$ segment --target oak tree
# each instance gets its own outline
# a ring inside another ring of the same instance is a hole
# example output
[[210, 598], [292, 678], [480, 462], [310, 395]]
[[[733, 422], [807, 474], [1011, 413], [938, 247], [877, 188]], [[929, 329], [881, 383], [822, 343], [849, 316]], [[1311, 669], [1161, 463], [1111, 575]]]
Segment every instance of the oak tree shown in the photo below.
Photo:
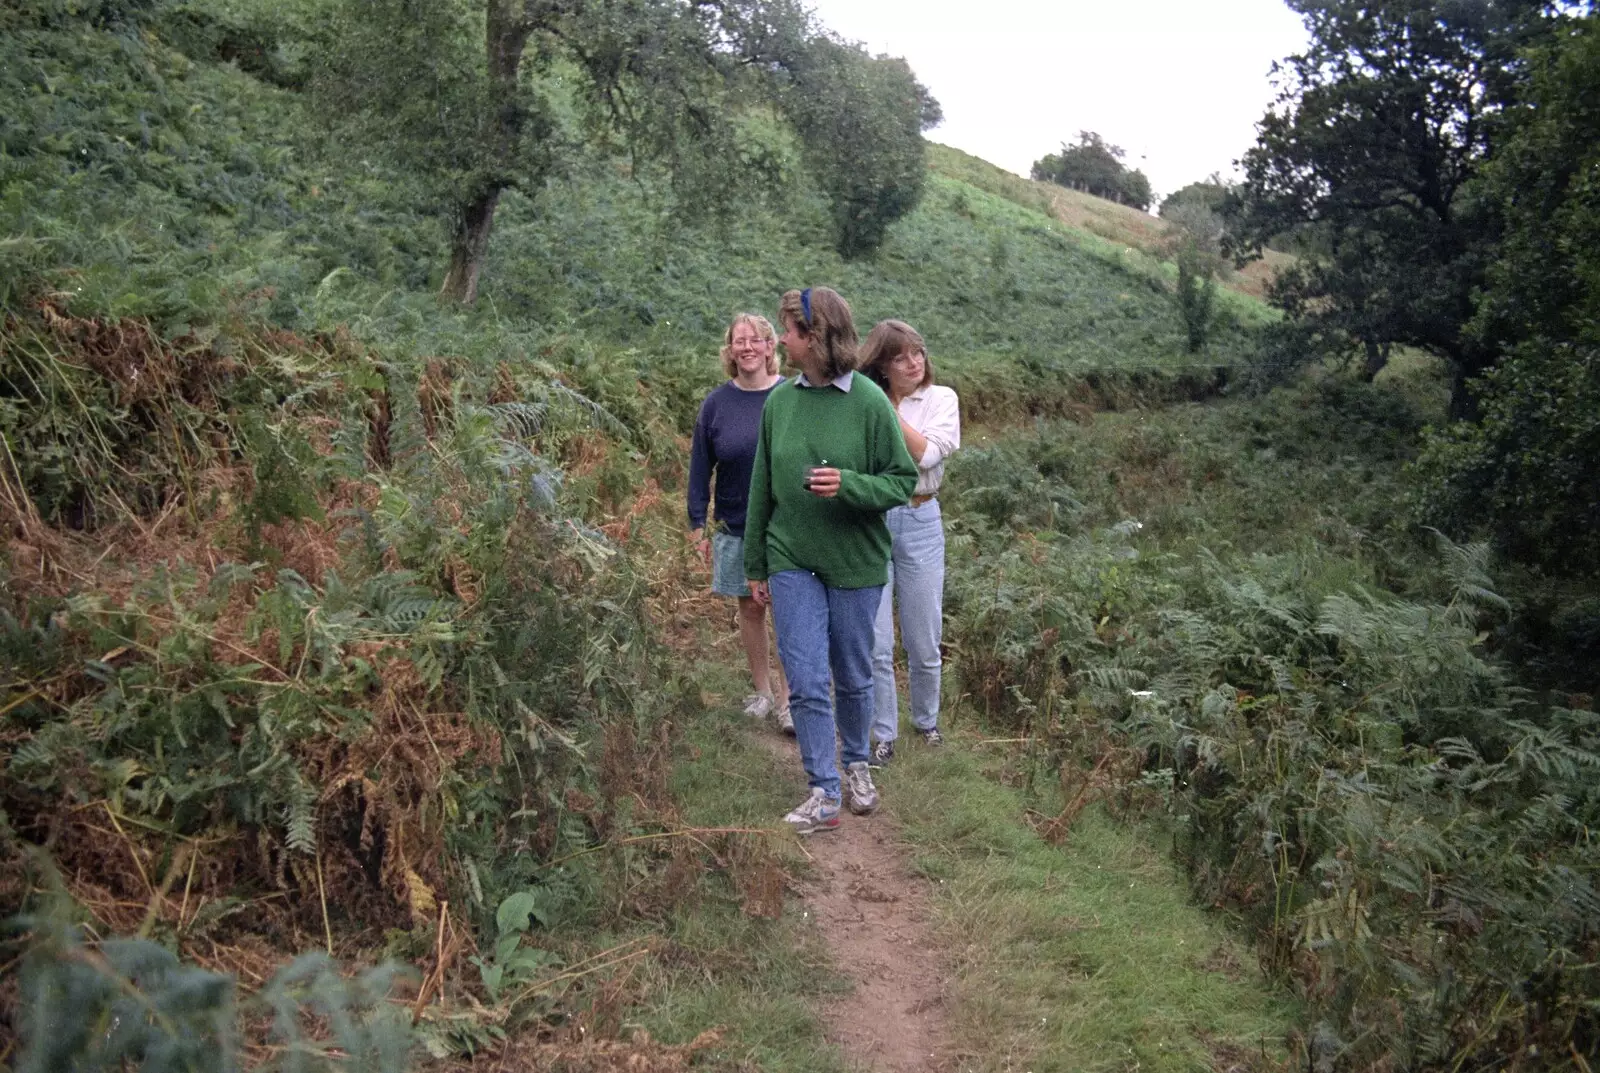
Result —
[[1474, 195], [1473, 180], [1491, 153], [1496, 117], [1512, 98], [1523, 74], [1518, 49], [1547, 30], [1550, 19], [1536, 0], [1288, 0], [1310, 30], [1311, 47], [1276, 66], [1280, 95], [1259, 125], [1258, 143], [1244, 155], [1245, 180], [1232, 200], [1234, 251], [1249, 256], [1277, 235], [1296, 233], [1303, 256], [1277, 278], [1271, 297], [1305, 335], [1365, 350], [1369, 374], [1381, 367], [1391, 344], [1413, 345], [1444, 358], [1453, 370], [1452, 414], [1465, 417], [1472, 410], [1468, 381], [1492, 363], [1494, 352], [1465, 330], [1491, 254], [1498, 225], [1494, 203]]

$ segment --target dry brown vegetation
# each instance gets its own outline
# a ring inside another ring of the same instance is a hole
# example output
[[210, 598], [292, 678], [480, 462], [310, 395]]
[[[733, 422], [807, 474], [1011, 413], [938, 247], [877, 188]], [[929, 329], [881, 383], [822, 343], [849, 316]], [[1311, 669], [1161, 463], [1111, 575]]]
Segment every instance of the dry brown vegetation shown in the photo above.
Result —
[[[535, 861], [581, 861], [597, 873], [604, 920], [660, 919], [720, 872], [748, 915], [779, 916], [790, 865], [762, 830], [692, 828], [667, 789], [681, 704], [650, 678], [655, 641], [639, 638], [618, 652], [629, 614], [687, 651], [710, 609], [693, 579], [676, 514], [656, 478], [615, 479], [631, 448], [606, 432], [545, 426], [536, 442], [595, 494], [591, 521], [617, 551], [575, 534], [574, 522], [506, 506], [501, 482], [470, 468], [469, 410], [479, 388], [493, 405], [529, 403], [529, 376], [501, 363], [478, 385], [460, 359], [427, 360], [413, 385], [343, 334], [314, 340], [240, 323], [225, 358], [197, 339], [162, 340], [146, 323], [73, 317], [49, 300], [31, 318], [6, 320], [0, 347], [32, 349], [41, 370], [127, 422], [171, 465], [158, 485], [130, 460], [113, 462], [138, 497], [117, 497], [115, 480], [91, 490], [107, 505], [49, 518], [37, 505], [27, 464], [0, 454], [1, 589], [13, 629], [49, 633], [63, 650], [48, 674], [8, 681], [0, 714], [0, 761], [14, 770], [28, 751], [51, 759], [0, 789], [0, 916], [18, 912], [57, 883], [88, 916], [91, 937], [159, 936], [188, 961], [260, 989], [289, 957], [308, 948], [371, 964], [397, 937], [418, 974], [395, 996], [420, 1024], [516, 1028], [515, 1000], [492, 1004], [469, 960], [486, 946], [471, 891], [495, 905], [494, 877], [472, 868], [453, 828], [471, 791], [529, 814], [525, 823], [496, 818], [499, 849]], [[638, 959], [661, 956], [649, 943], [608, 958], [588, 955], [579, 941], [542, 936], [569, 968], [519, 993], [563, 1002], [574, 1015], [571, 1032], [526, 1025], [502, 1051], [499, 1068], [678, 1070], [719, 1039], [714, 1032], [676, 1048], [622, 1032], [620, 1011], [638, 998], [626, 984]], [[436, 635], [466, 655], [558, 603], [570, 634], [546, 655], [571, 704], [592, 705], [591, 683], [625, 682], [641, 709], [607, 705], [553, 715], [520, 703], [506, 719], [480, 693], [489, 665], [450, 661], [449, 649], [369, 606], [353, 632], [325, 633], [329, 592], [363, 577], [407, 590]], [[262, 399], [300, 398], [293, 420], [306, 445], [308, 499], [283, 518], [250, 513], [271, 479], [240, 432], [240, 381], [269, 385]], [[388, 511], [414, 524], [363, 561], [351, 522]], [[162, 766], [161, 745], [196, 759], [182, 779], [219, 778], [224, 791], [155, 789], [174, 774]], [[602, 573], [629, 544], [645, 577], [608, 596]], [[360, 472], [337, 472], [337, 451], [355, 429], [366, 448]], [[126, 737], [128, 721], [174, 721], [155, 748]], [[227, 801], [230, 784], [277, 802], [247, 818]], [[244, 1026], [247, 1060], [274, 1057], [265, 1024]], [[559, 744], [571, 734], [598, 740], [592, 768]], [[341, 368], [370, 390], [340, 393], [324, 378]], [[15, 991], [6, 989], [0, 1047], [8, 1041]], [[405, 531], [426, 538], [426, 559], [406, 551]], [[410, 504], [386, 503], [406, 481]], [[574, 851], [571, 819], [586, 833]]]

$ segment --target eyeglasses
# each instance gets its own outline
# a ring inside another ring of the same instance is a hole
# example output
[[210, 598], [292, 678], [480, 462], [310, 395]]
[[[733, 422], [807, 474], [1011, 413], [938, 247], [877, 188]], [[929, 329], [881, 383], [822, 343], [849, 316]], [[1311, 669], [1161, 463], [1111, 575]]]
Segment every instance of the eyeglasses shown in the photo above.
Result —
[[890, 360], [890, 364], [900, 367], [907, 367], [924, 359], [923, 352], [914, 350], [903, 352]]

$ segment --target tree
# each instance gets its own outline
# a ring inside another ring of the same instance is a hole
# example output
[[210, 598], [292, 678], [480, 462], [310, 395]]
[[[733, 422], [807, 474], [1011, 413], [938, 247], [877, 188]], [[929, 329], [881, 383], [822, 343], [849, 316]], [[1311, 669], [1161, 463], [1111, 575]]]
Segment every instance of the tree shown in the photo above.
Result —
[[1206, 179], [1188, 184], [1166, 197], [1158, 208], [1158, 215], [1165, 219], [1173, 217], [1176, 213], [1188, 211], [1190, 206], [1198, 206], [1205, 211], [1220, 217], [1231, 188], [1216, 172]]
[[1214, 300], [1218, 277], [1227, 265], [1221, 252], [1224, 229], [1222, 217], [1201, 199], [1194, 198], [1176, 203], [1169, 199], [1163, 204], [1161, 215], [1172, 225], [1162, 251], [1175, 262], [1177, 279], [1174, 295], [1180, 316], [1184, 323], [1188, 352], [1197, 353], [1203, 349], [1209, 337], [1215, 314]]
[[805, 144], [807, 165], [833, 204], [837, 250], [847, 259], [872, 253], [881, 245], [888, 226], [915, 207], [920, 198], [926, 178], [924, 130], [942, 120], [939, 104], [917, 80], [905, 60], [870, 54], [825, 35], [814, 39], [795, 68], [793, 86], [786, 98], [786, 112]]
[[1297, 264], [1278, 277], [1270, 296], [1304, 332], [1328, 340], [1332, 348], [1362, 347], [1370, 373], [1381, 367], [1391, 343], [1414, 345], [1448, 360], [1453, 373], [1452, 415], [1472, 412], [1468, 381], [1490, 365], [1495, 353], [1465, 328], [1473, 312], [1473, 292], [1483, 284], [1497, 229], [1494, 205], [1473, 196], [1472, 181], [1491, 152], [1495, 117], [1511, 98], [1521, 75], [1517, 49], [1548, 27], [1537, 0], [1288, 0], [1304, 18], [1312, 39], [1310, 49], [1279, 64], [1280, 96], [1259, 125], [1259, 143], [1244, 155], [1245, 181], [1231, 202], [1237, 254], [1254, 255], [1275, 235], [1298, 231], [1306, 245]]
[[1507, 355], [1475, 385], [1482, 402], [1481, 421], [1434, 432], [1421, 461], [1426, 516], [1456, 531], [1489, 528], [1502, 551], [1561, 576], [1600, 572], [1600, 16], [1589, 15], [1530, 58], [1530, 87], [1524, 99], [1507, 113], [1505, 142], [1485, 170], [1481, 193], [1499, 206], [1505, 230], [1471, 329], [1484, 346]]
[[1497, 205], [1504, 222], [1503, 235], [1471, 328], [1484, 345], [1502, 350], [1535, 338], [1600, 345], [1600, 15], [1591, 14], [1566, 26], [1549, 46], [1529, 54], [1529, 89], [1505, 117], [1506, 138], [1484, 174], [1483, 195]]
[[369, 151], [385, 155], [423, 182], [431, 207], [449, 221], [451, 253], [441, 292], [465, 304], [474, 301], [499, 199], [510, 188], [533, 194], [572, 157], [578, 137], [615, 134], [640, 158], [737, 166], [732, 108], [753, 83], [796, 61], [811, 37], [810, 21], [794, 0], [338, 0], [323, 34], [310, 86], [332, 122]]
[[1063, 143], [1060, 153], [1047, 155], [1033, 164], [1031, 175], [1037, 181], [1048, 181], [1147, 210], [1153, 198], [1148, 179], [1141, 171], [1129, 169], [1122, 163], [1125, 153], [1121, 147], [1109, 144], [1096, 132], [1080, 131], [1078, 144]]

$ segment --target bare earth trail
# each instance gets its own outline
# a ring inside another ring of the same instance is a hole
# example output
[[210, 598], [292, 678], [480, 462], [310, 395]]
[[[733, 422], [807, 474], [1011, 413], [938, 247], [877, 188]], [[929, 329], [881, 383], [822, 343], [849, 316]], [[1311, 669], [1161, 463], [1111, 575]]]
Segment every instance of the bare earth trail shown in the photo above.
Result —
[[[829, 1002], [822, 1012], [827, 1040], [838, 1046], [850, 1066], [879, 1073], [936, 1073], [953, 1067], [946, 1006], [948, 977], [945, 953], [934, 935], [927, 880], [916, 874], [891, 816], [883, 812], [861, 818], [845, 811], [838, 829], [808, 837], [803, 844], [814, 865], [814, 878], [801, 893], [837, 969], [855, 984], [853, 990]], [[799, 767], [794, 742], [762, 733], [761, 740], [774, 754]]]

